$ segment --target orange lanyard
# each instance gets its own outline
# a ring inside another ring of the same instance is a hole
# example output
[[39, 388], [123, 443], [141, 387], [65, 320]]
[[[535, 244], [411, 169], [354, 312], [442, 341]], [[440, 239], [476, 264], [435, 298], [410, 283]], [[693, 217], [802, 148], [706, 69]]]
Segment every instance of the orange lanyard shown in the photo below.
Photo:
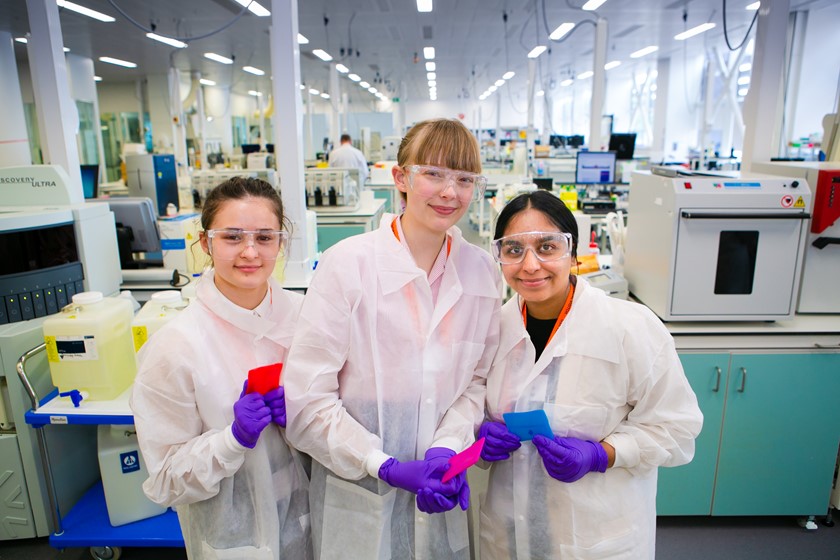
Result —
[[[397, 226], [397, 217], [392, 221], [391, 228], [397, 240], [401, 242]], [[452, 238], [447, 235], [447, 251], [446, 255], [449, 256], [451, 250]]]
[[[570, 311], [575, 290], [575, 285], [570, 283], [569, 287], [569, 291], [560, 314], [557, 319], [548, 339], [545, 346], [547, 346], [567, 316]], [[527, 308], [525, 303], [523, 303], [522, 313], [524, 326], [527, 328]]]

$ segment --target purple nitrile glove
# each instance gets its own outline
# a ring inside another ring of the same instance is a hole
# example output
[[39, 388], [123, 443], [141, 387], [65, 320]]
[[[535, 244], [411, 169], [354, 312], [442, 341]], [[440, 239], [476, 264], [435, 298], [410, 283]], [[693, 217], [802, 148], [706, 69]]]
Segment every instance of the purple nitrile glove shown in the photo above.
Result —
[[285, 395], [283, 386], [280, 386], [265, 393], [264, 398], [265, 403], [271, 411], [272, 421], [282, 427], [286, 428], [286, 416]]
[[234, 416], [234, 421], [232, 425], [232, 432], [235, 439], [245, 447], [253, 449], [262, 431], [272, 420], [271, 410], [266, 404], [262, 395], [258, 393], [245, 394], [247, 383], [247, 379], [239, 399], [233, 404]]
[[416, 494], [423, 488], [427, 487], [434, 492], [446, 495], [451, 495], [457, 493], [458, 485], [455, 478], [445, 483], [441, 483], [441, 478], [448, 467], [448, 462], [439, 457], [428, 460], [419, 460], [402, 462], [392, 457], [383, 463], [378, 472], [379, 478], [392, 486], [403, 489]]
[[427, 514], [442, 513], [453, 509], [458, 505], [459, 501], [457, 496], [452, 497], [448, 497], [433, 491], [428, 488], [421, 488], [417, 494], [416, 502], [419, 510]]
[[556, 437], [552, 440], [540, 435], [533, 437], [533, 442], [542, 458], [546, 470], [550, 476], [563, 482], [575, 482], [591, 471], [605, 472], [608, 464], [608, 457], [606, 451], [601, 444], [597, 442], [568, 437]]
[[[469, 506], [469, 502], [470, 490], [467, 479], [466, 472], [461, 472], [445, 484], [456, 483], [456, 489], [450, 494], [437, 493], [433, 496], [425, 495], [423, 501], [437, 511], [426, 511], [421, 506], [421, 500], [420, 493], [418, 493], [418, 508], [429, 513], [437, 513], [453, 509], [456, 505], [460, 505], [465, 512]], [[444, 473], [449, 467], [448, 459], [457, 454], [453, 450], [443, 447], [434, 447], [427, 450], [423, 458], [431, 464], [444, 466]]]
[[520, 438], [508, 430], [504, 423], [487, 421], [483, 423], [480, 427], [478, 432], [477, 439], [484, 437], [485, 441], [481, 454], [481, 458], [490, 462], [508, 459], [513, 451], [521, 447]]

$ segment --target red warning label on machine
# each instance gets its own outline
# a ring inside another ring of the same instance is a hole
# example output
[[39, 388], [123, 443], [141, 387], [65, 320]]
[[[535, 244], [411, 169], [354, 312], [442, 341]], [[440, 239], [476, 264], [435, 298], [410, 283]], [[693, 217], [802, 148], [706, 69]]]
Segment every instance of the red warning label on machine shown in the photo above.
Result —
[[784, 195], [781, 199], [781, 206], [784, 208], [791, 208], [794, 202], [794, 197], [791, 195]]

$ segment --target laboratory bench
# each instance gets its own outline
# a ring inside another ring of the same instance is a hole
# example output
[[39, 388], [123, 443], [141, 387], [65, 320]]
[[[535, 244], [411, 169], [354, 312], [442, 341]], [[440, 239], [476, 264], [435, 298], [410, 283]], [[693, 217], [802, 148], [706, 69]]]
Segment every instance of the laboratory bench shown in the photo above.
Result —
[[659, 515], [754, 516], [823, 516], [828, 511], [840, 441], [840, 424], [837, 420], [837, 408], [840, 395], [840, 315], [797, 315], [793, 320], [776, 322], [664, 323], [674, 340], [687, 378], [697, 396], [704, 418], [703, 430], [697, 439], [694, 459], [688, 465], [659, 469], [657, 509]]

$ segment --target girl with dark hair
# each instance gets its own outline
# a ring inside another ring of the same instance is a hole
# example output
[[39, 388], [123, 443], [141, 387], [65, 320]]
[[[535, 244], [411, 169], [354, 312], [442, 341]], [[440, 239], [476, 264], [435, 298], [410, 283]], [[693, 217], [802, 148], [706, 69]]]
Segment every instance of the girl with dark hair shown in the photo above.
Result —
[[131, 400], [140, 448], [150, 474], [143, 487], [147, 496], [157, 504], [176, 507], [189, 559], [244, 559], [274, 560], [312, 558], [308, 521], [308, 483], [303, 456], [285, 441], [286, 412], [283, 386], [262, 394], [247, 391], [247, 372], [254, 368], [283, 361], [289, 349], [303, 297], [282, 289], [271, 275], [287, 241], [280, 194], [265, 181], [237, 176], [215, 187], [207, 197], [202, 214], [201, 248], [212, 257], [213, 267], [204, 273], [196, 288], [197, 300], [151, 337], [138, 354], [139, 368]]
[[[557, 197], [543, 190], [516, 196], [498, 216], [492, 250], [506, 280], [517, 295], [502, 307], [500, 345], [487, 380], [487, 417], [477, 435], [487, 439], [481, 456], [491, 464], [488, 492], [481, 508], [481, 560], [575, 558], [654, 559], [657, 468], [690, 462], [703, 417], [684, 374], [671, 336], [654, 314], [642, 305], [615, 299], [572, 274], [576, 261], [578, 233], [574, 216]], [[504, 412], [545, 411], [554, 437], [534, 436], [533, 443], [523, 442], [503, 423]]]

